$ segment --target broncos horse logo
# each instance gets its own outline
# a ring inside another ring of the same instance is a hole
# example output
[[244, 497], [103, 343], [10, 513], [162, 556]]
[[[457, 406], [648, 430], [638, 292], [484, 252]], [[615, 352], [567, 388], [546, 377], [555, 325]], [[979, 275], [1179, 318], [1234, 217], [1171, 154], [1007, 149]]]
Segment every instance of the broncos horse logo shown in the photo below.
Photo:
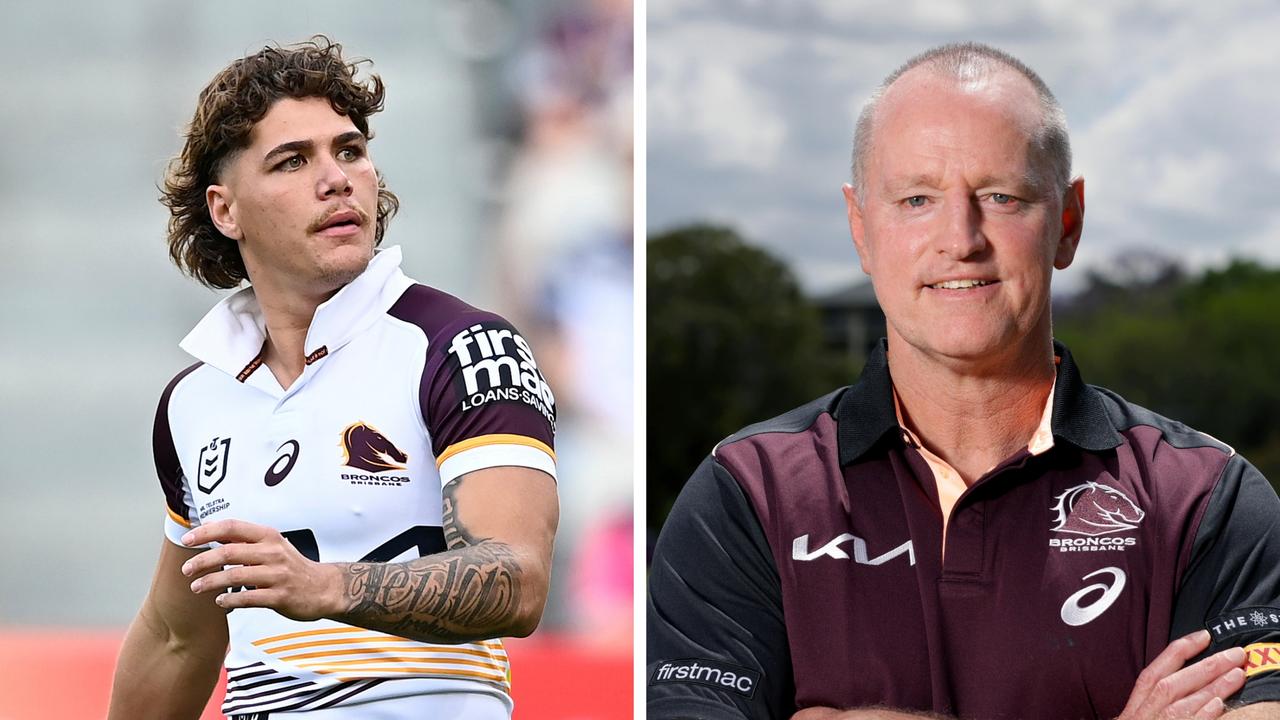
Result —
[[1092, 536], [1108, 534], [1124, 530], [1135, 529], [1144, 516], [1144, 512], [1130, 499], [1118, 489], [1094, 482], [1090, 482], [1068, 489], [1056, 498], [1056, 503], [1051, 509], [1057, 513], [1056, 524], [1050, 530]]
[[345, 465], [369, 472], [378, 472], [390, 470], [404, 470], [409, 457], [377, 430], [362, 422], [358, 422], [347, 427], [342, 434], [343, 448], [346, 455]]

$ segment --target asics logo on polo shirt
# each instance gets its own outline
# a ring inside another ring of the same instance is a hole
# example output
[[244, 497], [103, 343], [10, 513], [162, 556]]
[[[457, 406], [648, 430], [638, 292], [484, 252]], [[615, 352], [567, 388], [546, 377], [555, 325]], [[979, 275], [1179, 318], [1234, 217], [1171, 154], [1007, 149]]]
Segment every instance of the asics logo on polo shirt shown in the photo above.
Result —
[[283, 454], [276, 459], [264, 474], [264, 481], [267, 486], [272, 487], [276, 486], [285, 478], [295, 465], [300, 449], [298, 441], [292, 439], [287, 441], [278, 448], [277, 452], [284, 450]]
[[[1081, 580], [1085, 580], [1101, 574], [1110, 574], [1112, 581], [1110, 585], [1104, 582], [1098, 582], [1087, 586], [1068, 597], [1060, 609], [1060, 616], [1065, 624], [1075, 627], [1085, 625], [1098, 617], [1116, 601], [1126, 584], [1126, 576], [1123, 570], [1115, 567], [1107, 567], [1085, 575]], [[1082, 599], [1100, 590], [1103, 594], [1088, 604], [1081, 605]]]
[[518, 401], [534, 407], [550, 421], [554, 423], [555, 413], [554, 395], [534, 360], [531, 348], [521, 335], [497, 322], [485, 322], [473, 325], [455, 335], [448, 346], [448, 352], [458, 361], [461, 371], [462, 410], [466, 411], [494, 401]]
[[1058, 496], [1052, 509], [1056, 512], [1056, 524], [1052, 527], [1052, 531], [1090, 536], [1097, 536], [1135, 529], [1144, 517], [1144, 513], [1134, 502], [1118, 489], [1095, 482], [1088, 482], [1068, 489]]
[[841, 560], [849, 559], [849, 555], [840, 546], [849, 540], [853, 540], [854, 562], [862, 565], [879, 566], [905, 553], [911, 566], [915, 565], [913, 544], [910, 540], [874, 558], [869, 557], [866, 540], [850, 533], [843, 533], [813, 552], [809, 551], [808, 534], [795, 538], [793, 544], [792, 560], [811, 561], [824, 557]]
[[197, 487], [206, 494], [210, 493], [225, 479], [229, 460], [229, 454], [230, 438], [215, 438], [209, 444], [201, 448], [198, 461], [199, 475], [197, 479]]

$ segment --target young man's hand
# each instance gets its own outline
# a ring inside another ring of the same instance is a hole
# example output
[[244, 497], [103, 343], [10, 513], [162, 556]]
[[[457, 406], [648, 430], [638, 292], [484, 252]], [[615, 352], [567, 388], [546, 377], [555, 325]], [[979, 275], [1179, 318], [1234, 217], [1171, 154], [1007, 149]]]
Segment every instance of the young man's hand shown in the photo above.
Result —
[[190, 588], [197, 593], [217, 592], [216, 602], [221, 608], [266, 607], [294, 620], [309, 621], [334, 614], [340, 610], [341, 572], [336, 566], [312, 561], [305, 557], [275, 529], [239, 520], [221, 520], [196, 527], [183, 537], [183, 543], [190, 547], [216, 542], [222, 545], [201, 553], [182, 565], [183, 574], [194, 579]]

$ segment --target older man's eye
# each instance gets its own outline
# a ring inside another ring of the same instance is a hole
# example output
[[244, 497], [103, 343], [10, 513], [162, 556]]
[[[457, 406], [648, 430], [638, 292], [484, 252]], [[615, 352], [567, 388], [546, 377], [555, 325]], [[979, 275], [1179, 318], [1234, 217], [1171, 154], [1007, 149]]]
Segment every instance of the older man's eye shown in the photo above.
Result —
[[1001, 193], [993, 193], [990, 197], [993, 202], [1003, 205], [1014, 202], [1014, 197]]
[[903, 201], [907, 206], [915, 208], [921, 207], [925, 205], [927, 201], [927, 197], [918, 195], [916, 196], [912, 196], [907, 198]]

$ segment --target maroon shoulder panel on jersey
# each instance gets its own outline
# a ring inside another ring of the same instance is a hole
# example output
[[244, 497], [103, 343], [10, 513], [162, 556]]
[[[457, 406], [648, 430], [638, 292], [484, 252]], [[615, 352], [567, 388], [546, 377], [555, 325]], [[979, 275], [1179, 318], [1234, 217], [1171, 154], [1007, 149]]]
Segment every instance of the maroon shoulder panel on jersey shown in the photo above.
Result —
[[153, 426], [153, 457], [158, 477], [165, 495], [168, 508], [174, 513], [183, 518], [189, 517], [189, 509], [184, 501], [183, 476], [180, 461], [173, 441], [168, 412], [171, 395], [178, 383], [204, 363], [198, 362], [181, 371], [168, 383], [161, 396]]
[[452, 295], [421, 285], [412, 285], [388, 311], [394, 317], [422, 328], [428, 339], [427, 357], [420, 385], [420, 403], [435, 455], [439, 456], [450, 447], [462, 441], [488, 435], [515, 435], [533, 439], [554, 449], [555, 399], [535, 360], [528, 342], [499, 315], [474, 308]]

